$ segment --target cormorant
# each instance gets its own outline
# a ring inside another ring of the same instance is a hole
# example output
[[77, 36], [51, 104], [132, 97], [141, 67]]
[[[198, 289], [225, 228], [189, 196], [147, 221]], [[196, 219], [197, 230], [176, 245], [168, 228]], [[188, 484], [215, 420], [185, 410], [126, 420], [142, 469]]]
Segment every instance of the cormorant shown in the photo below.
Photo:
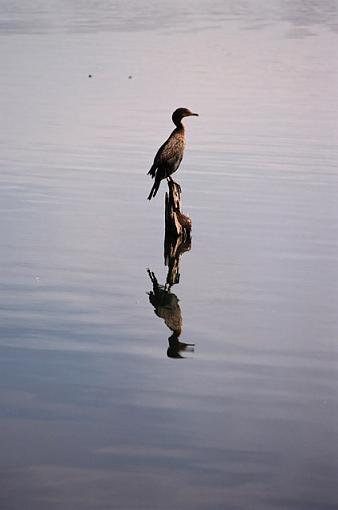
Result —
[[152, 166], [148, 173], [155, 181], [148, 197], [148, 201], [155, 196], [159, 188], [161, 180], [167, 178], [172, 180], [171, 176], [179, 167], [183, 157], [185, 142], [185, 131], [184, 126], [181, 121], [185, 116], [198, 116], [198, 113], [192, 113], [188, 108], [177, 108], [172, 115], [172, 120], [176, 127], [164, 144], [159, 149], [156, 155]]

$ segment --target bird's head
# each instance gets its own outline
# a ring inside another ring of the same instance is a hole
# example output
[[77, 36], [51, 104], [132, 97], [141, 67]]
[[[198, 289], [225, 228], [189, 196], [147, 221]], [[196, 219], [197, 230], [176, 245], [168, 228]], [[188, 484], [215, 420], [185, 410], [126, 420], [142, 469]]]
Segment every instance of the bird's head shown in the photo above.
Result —
[[183, 118], [189, 116], [198, 116], [199, 114], [191, 112], [189, 109], [185, 108], [179, 108], [175, 110], [172, 115], [172, 119], [175, 125], [178, 126]]

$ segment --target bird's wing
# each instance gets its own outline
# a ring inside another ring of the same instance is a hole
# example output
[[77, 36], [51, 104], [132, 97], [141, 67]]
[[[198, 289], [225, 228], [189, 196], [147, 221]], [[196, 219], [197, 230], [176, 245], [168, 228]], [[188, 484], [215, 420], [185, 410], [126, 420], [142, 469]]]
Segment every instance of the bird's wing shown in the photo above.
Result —
[[165, 143], [161, 146], [156, 155], [154, 160], [154, 164], [158, 165], [162, 165], [167, 163], [172, 160], [182, 159], [184, 148], [184, 138], [180, 136], [173, 136], [171, 135]]

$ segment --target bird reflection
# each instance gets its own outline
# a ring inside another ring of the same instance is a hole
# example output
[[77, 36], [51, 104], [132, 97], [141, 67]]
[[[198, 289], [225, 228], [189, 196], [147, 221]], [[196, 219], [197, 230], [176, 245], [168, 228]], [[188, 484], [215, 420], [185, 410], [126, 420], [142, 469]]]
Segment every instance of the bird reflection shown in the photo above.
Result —
[[189, 351], [194, 351], [194, 346], [195, 344], [180, 342], [178, 338], [174, 333], [172, 336], [168, 338], [169, 346], [167, 350], [167, 356], [171, 358], [183, 358], [183, 356], [179, 353], [182, 351], [191, 350]]
[[179, 338], [182, 332], [182, 318], [181, 309], [179, 305], [179, 298], [171, 291], [171, 287], [179, 282], [180, 277], [179, 266], [179, 262], [180, 256], [191, 248], [191, 240], [187, 239], [183, 240], [179, 238], [173, 242], [168, 237], [165, 241], [165, 248], [164, 252], [165, 258], [165, 264], [169, 267], [165, 285], [159, 284], [155, 274], [148, 269], [147, 271], [153, 286], [152, 290], [148, 293], [150, 302], [153, 306], [156, 315], [164, 320], [167, 327], [172, 331], [172, 335], [168, 338], [169, 346], [167, 350], [167, 356], [173, 358], [184, 358], [180, 353], [184, 351], [194, 351], [194, 344], [181, 342]]

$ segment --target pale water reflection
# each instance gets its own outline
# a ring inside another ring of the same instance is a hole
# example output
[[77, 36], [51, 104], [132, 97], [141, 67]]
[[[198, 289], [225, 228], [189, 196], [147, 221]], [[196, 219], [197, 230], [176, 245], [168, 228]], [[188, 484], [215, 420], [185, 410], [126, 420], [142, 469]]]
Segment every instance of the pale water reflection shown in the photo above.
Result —
[[[202, 0], [142, 3], [137, 1], [65, 2], [0, 0], [1, 77], [0, 84], [0, 217], [1, 239], [0, 262], [0, 386], [0, 508], [6, 510], [90, 510], [130, 509], [241, 510], [329, 510], [337, 508], [338, 443], [337, 439], [338, 173], [338, 136], [337, 3], [329, 0], [216, 1]], [[178, 342], [196, 344], [194, 352], [182, 353], [186, 360], [167, 359], [167, 351], [172, 332], [154, 313], [147, 292], [164, 291], [167, 270], [163, 264], [163, 190], [148, 204], [149, 180], [147, 175], [154, 153], [171, 129], [170, 113], [184, 105], [201, 114], [188, 133], [186, 155], [176, 177], [183, 190], [184, 210], [193, 218], [192, 249], [180, 257], [180, 282], [167, 285], [185, 326]]]

